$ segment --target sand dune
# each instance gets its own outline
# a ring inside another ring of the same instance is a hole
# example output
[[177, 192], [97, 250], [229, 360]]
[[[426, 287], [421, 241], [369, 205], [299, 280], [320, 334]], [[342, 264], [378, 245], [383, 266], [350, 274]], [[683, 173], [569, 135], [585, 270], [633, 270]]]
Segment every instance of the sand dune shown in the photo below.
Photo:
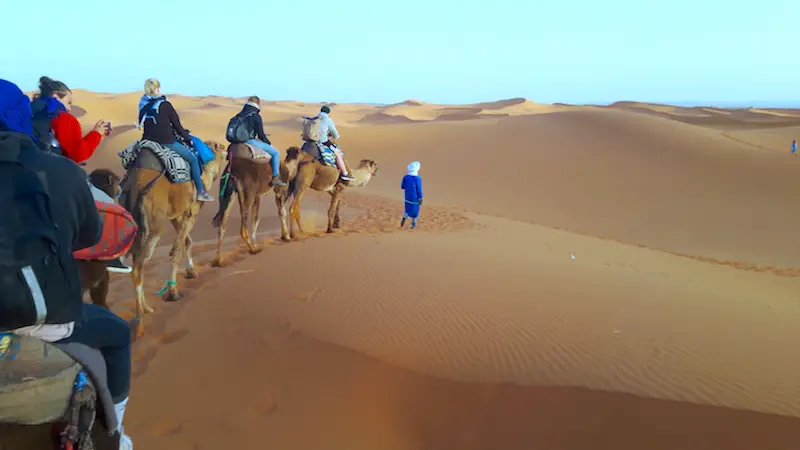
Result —
[[[261, 204], [263, 252], [253, 257], [243, 250], [236, 232], [238, 207], [231, 216], [223, 268], [210, 268], [216, 232], [209, 225], [217, 204], [204, 208], [193, 234], [200, 279], [178, 281], [186, 299], [173, 305], [150, 299], [157, 311], [148, 318], [146, 337], [135, 344], [133, 393], [127, 428], [141, 449], [204, 448], [208, 446], [351, 449], [617, 449], [794, 449], [800, 434], [800, 365], [796, 357], [800, 261], [793, 243], [799, 226], [797, 161], [787, 155], [790, 139], [800, 139], [800, 120], [792, 110], [696, 108], [621, 102], [605, 107], [537, 104], [521, 98], [473, 105], [435, 105], [411, 100], [391, 105], [336, 105], [333, 112], [348, 160], [375, 159], [381, 170], [368, 187], [346, 194], [341, 233], [321, 234], [328, 202], [325, 194], [311, 193], [302, 206], [308, 234], [295, 243], [278, 243], [278, 222], [271, 198]], [[88, 166], [120, 169], [115, 152], [136, 139], [136, 94], [91, 94], [75, 94], [85, 128], [102, 116], [118, 125]], [[205, 139], [223, 140], [225, 124], [244, 99], [172, 96], [186, 126]], [[264, 101], [262, 113], [274, 144], [282, 150], [299, 142], [299, 116], [313, 114], [321, 104]], [[400, 179], [411, 160], [421, 160], [426, 198], [418, 231], [396, 229], [402, 210]], [[133, 290], [127, 277], [114, 275], [110, 297], [113, 309], [127, 318], [133, 313]], [[148, 267], [145, 291], [154, 297], [167, 275], [168, 240]]]

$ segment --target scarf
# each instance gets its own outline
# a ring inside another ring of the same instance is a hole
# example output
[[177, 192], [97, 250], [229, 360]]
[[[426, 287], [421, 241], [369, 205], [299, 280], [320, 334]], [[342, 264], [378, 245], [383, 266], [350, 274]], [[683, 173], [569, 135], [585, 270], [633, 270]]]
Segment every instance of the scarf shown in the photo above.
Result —
[[32, 136], [31, 112], [30, 99], [21, 91], [17, 85], [6, 80], [0, 79], [0, 128], [13, 132], [23, 133]]
[[409, 164], [407, 168], [408, 174], [408, 175], [417, 176], [421, 167], [421, 166], [420, 162], [416, 161], [414, 161]]
[[145, 94], [140, 99], [138, 106], [138, 112], [141, 112], [144, 107], [150, 100], [157, 99], [163, 101], [167, 100], [165, 95], [157, 96], [153, 96]]

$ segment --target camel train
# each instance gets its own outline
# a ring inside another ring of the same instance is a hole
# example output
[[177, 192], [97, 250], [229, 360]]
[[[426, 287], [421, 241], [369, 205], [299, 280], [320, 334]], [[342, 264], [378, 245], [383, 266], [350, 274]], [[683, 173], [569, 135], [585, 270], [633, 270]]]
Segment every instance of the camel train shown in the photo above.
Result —
[[[329, 193], [331, 197], [328, 213], [327, 233], [331, 233], [340, 226], [339, 209], [344, 191], [348, 187], [365, 187], [378, 171], [378, 164], [371, 160], [361, 160], [357, 168], [350, 170], [352, 180], [342, 180], [336, 167], [309, 153], [307, 144], [303, 149], [290, 147], [280, 165], [280, 178], [286, 186], [273, 186], [269, 155], [246, 143], [233, 143], [227, 146], [214, 141], [205, 141], [213, 155], [202, 167], [202, 181], [206, 187], [220, 180], [220, 209], [211, 222], [217, 229], [217, 250], [213, 265], [221, 266], [221, 248], [234, 193], [238, 199], [241, 215], [240, 235], [250, 253], [255, 254], [261, 250], [256, 237], [259, 220], [260, 198], [270, 191], [274, 191], [276, 204], [281, 223], [281, 240], [289, 241], [297, 237], [297, 231], [303, 233], [300, 211], [301, 199], [308, 189]], [[204, 202], [196, 201], [196, 189], [192, 182], [175, 182], [181, 174], [171, 173], [166, 158], [177, 157], [166, 152], [159, 152], [143, 144], [149, 141], [138, 141], [119, 153], [126, 171], [121, 183], [120, 204], [131, 213], [139, 228], [129, 253], [133, 261], [131, 274], [136, 296], [135, 335], [140, 338], [144, 333], [144, 315], [155, 311], [147, 302], [144, 291], [144, 268], [153, 255], [161, 237], [171, 224], [177, 233], [170, 252], [171, 270], [170, 275], [159, 295], [166, 293], [165, 301], [175, 301], [183, 299], [176, 284], [179, 265], [186, 258], [185, 278], [196, 278], [197, 274], [192, 256], [191, 232]], [[92, 302], [104, 305], [103, 280], [93, 280]], [[90, 279], [89, 267], [85, 267], [81, 273]], [[287, 222], [287, 204], [291, 221]], [[102, 277], [96, 269], [95, 277]]]

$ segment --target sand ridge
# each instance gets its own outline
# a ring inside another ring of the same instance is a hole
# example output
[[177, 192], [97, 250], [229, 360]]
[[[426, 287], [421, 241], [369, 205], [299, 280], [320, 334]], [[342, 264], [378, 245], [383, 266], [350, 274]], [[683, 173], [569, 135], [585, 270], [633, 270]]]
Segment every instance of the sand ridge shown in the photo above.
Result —
[[[216, 232], [209, 226], [217, 204], [204, 208], [193, 233], [200, 278], [178, 281], [186, 300], [172, 305], [150, 298], [157, 311], [148, 320], [147, 336], [134, 347], [134, 384], [127, 429], [142, 448], [200, 448], [223, 443], [240, 447], [385, 449], [528, 449], [533, 445], [569, 449], [791, 449], [800, 435], [800, 387], [796, 354], [800, 260], [792, 246], [800, 221], [795, 202], [800, 183], [788, 146], [800, 126], [793, 110], [696, 108], [621, 102], [608, 106], [542, 105], [523, 98], [471, 105], [436, 105], [414, 100], [388, 105], [334, 105], [332, 116], [343, 134], [340, 142], [350, 163], [367, 157], [378, 162], [381, 170], [368, 186], [345, 194], [342, 230], [329, 236], [323, 232], [328, 196], [310, 192], [302, 208], [307, 232], [296, 242], [280, 243], [273, 199], [262, 202], [261, 254], [248, 255], [238, 237], [238, 206], [230, 217], [222, 268], [211, 268]], [[89, 162], [89, 168], [109, 167], [121, 174], [116, 153], [139, 136], [133, 125], [138, 93], [102, 94], [76, 90], [75, 104], [86, 112], [79, 118], [86, 130], [99, 118], [111, 118], [117, 128]], [[186, 127], [205, 139], [224, 140], [224, 127], [245, 99], [170, 95]], [[321, 104], [264, 100], [262, 116], [272, 141], [282, 151], [299, 143], [299, 116], [315, 114]], [[421, 160], [426, 201], [417, 231], [397, 229], [403, 208], [400, 180], [409, 161]], [[127, 276], [112, 277], [111, 308], [127, 318], [132, 314], [134, 293]], [[164, 282], [169, 247], [161, 246], [147, 270], [145, 290], [152, 298]], [[209, 407], [192, 407], [199, 391]]]

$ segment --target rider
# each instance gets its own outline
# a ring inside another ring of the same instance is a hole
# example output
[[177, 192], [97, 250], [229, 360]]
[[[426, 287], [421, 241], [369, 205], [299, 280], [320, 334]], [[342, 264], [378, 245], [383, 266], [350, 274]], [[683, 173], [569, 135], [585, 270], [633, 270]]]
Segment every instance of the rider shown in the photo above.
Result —
[[355, 180], [348, 173], [348, 171], [344, 161], [344, 156], [342, 151], [334, 143], [329, 140], [329, 134], [333, 139], [338, 139], [340, 136], [333, 121], [328, 115], [331, 111], [330, 107], [326, 105], [321, 108], [320, 112], [317, 116], [321, 122], [320, 125], [320, 134], [319, 143], [331, 149], [335, 154], [338, 167], [341, 173], [341, 179], [348, 181]]
[[[41, 184], [49, 198], [49, 212], [54, 223], [55, 237], [62, 247], [53, 247], [62, 252], [50, 266], [61, 273], [37, 274], [33, 271], [25, 279], [29, 286], [33, 283], [38, 289], [30, 288], [35, 302], [37, 298], [47, 307], [44, 323], [17, 328], [19, 324], [13, 325], [12, 333], [34, 337], [47, 342], [76, 342], [98, 349], [106, 362], [108, 387], [115, 405], [121, 438], [120, 449], [132, 449], [131, 439], [123, 433], [122, 422], [129, 395], [131, 372], [131, 330], [129, 324], [104, 307], [83, 303], [78, 267], [71, 252], [95, 245], [101, 237], [102, 223], [87, 183], [85, 172], [73, 161], [37, 150], [33, 137], [30, 100], [15, 84], [0, 79], [0, 153], [17, 156], [19, 160], [25, 159], [27, 165], [43, 179]], [[40, 286], [37, 281], [39, 275], [67, 288], [59, 289], [46, 283]], [[3, 189], [13, 189], [8, 180], [0, 179]], [[0, 301], [19, 301], [4, 296], [6, 292], [0, 290]], [[20, 202], [35, 200], [34, 196], [18, 198]], [[8, 326], [3, 324], [5, 317], [0, 317], [0, 330]], [[10, 211], [14, 211], [14, 205], [3, 205]], [[5, 224], [15, 229], [13, 220]], [[4, 283], [14, 281], [3, 278]]]
[[[80, 124], [76, 118], [71, 114], [73, 95], [71, 91], [63, 82], [54, 80], [44, 76], [39, 79], [39, 92], [34, 96], [34, 100], [31, 104], [33, 136], [41, 148], [66, 157], [79, 164], [83, 163], [91, 157], [105, 136], [110, 133], [110, 124], [101, 119], [95, 125], [92, 131], [83, 136]], [[120, 257], [106, 262], [106, 268], [109, 272], [120, 273], [130, 273], [133, 269], [123, 263]], [[114, 200], [105, 193], [89, 183], [93, 198], [97, 201], [114, 204]]]
[[[172, 104], [161, 94], [160, 83], [157, 79], [152, 78], [145, 81], [144, 93], [139, 102], [139, 126], [144, 128], [142, 138], [156, 142], [173, 151], [189, 163], [191, 177], [197, 190], [196, 200], [204, 202], [214, 201], [213, 197], [208, 194], [201, 178], [201, 171], [198, 158], [190, 149], [193, 144], [190, 135], [182, 126], [178, 115]], [[180, 135], [186, 145], [177, 140], [176, 134]]]
[[278, 150], [272, 146], [264, 131], [262, 119], [260, 115], [260, 99], [256, 96], [250, 96], [238, 116], [242, 117], [250, 136], [246, 143], [260, 148], [268, 153], [271, 157], [271, 165], [273, 177], [270, 184], [272, 186], [284, 187], [287, 185], [280, 180], [280, 174], [279, 170], [280, 164], [280, 155]]

